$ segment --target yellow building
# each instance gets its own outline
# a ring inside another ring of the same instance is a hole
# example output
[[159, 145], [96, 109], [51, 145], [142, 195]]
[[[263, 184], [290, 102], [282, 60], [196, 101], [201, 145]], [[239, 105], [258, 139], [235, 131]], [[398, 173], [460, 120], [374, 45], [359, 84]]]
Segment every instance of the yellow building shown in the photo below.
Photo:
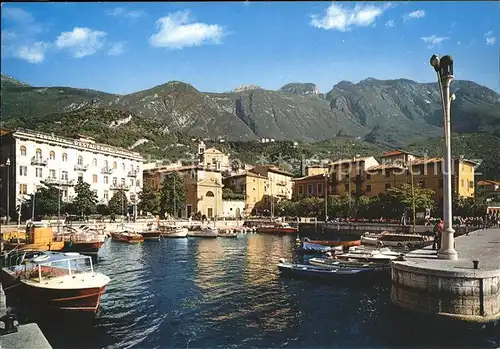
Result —
[[250, 171], [252, 172], [268, 178], [270, 187], [270, 195], [278, 199], [286, 199], [290, 200], [292, 198], [294, 186], [293, 178], [293, 174], [287, 172], [282, 170], [278, 167], [274, 165], [259, 165], [254, 167]]
[[266, 204], [271, 196], [270, 191], [268, 178], [249, 171], [242, 172], [244, 173], [224, 178], [223, 182], [225, 187], [230, 188], [235, 193], [243, 194], [245, 197], [244, 215], [251, 215], [253, 210], [258, 210]]
[[328, 173], [329, 169], [329, 167], [324, 165], [309, 165], [305, 167], [306, 171], [306, 177], [320, 175]]
[[144, 182], [148, 182], [159, 189], [165, 177], [173, 173], [177, 173], [184, 178], [187, 195], [186, 206], [179, 209], [178, 217], [189, 217], [196, 214], [204, 215], [210, 218], [222, 215], [222, 190], [223, 186], [221, 172], [213, 169], [197, 165], [189, 165], [191, 166], [169, 167], [162, 167], [144, 171]]
[[226, 171], [230, 170], [230, 164], [228, 155], [215, 148], [210, 148], [206, 149], [203, 141], [201, 141], [198, 146], [198, 150], [199, 164], [204, 167], [220, 171]]
[[[368, 169], [365, 175], [367, 179], [364, 190], [367, 196], [376, 196], [391, 188], [399, 187], [405, 183], [411, 184], [412, 177], [408, 169], [412, 167], [413, 179], [414, 184], [418, 185], [422, 188], [430, 189], [434, 191], [433, 200], [440, 202], [443, 200], [443, 183], [442, 158], [414, 158], [405, 164], [397, 163], [387, 163], [383, 165], [374, 166]], [[470, 197], [474, 196], [474, 166], [477, 164], [469, 160], [461, 159], [454, 159], [452, 162], [452, 193], [454, 198], [463, 197]]]
[[329, 165], [330, 182], [331, 192], [332, 195], [347, 196], [353, 196], [358, 197], [364, 195], [364, 189], [366, 181], [364, 174], [367, 169], [374, 166], [379, 165], [378, 161], [372, 156], [368, 157], [357, 157], [350, 159], [343, 159], [335, 161]]

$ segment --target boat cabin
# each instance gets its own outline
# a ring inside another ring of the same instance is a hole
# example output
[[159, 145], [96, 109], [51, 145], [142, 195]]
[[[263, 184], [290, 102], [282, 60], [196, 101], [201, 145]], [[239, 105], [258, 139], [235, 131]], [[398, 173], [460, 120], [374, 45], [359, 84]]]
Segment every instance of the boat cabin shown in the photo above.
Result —
[[8, 268], [12, 272], [22, 279], [41, 283], [56, 277], [60, 277], [75, 278], [78, 274], [93, 273], [93, 269], [92, 260], [90, 256], [81, 255], [77, 253], [71, 253], [43, 252], [35, 255], [28, 259], [24, 259], [25, 255], [19, 256], [17, 261], [22, 263]]
[[378, 239], [382, 244], [384, 246], [408, 246], [423, 247], [426, 241], [424, 237], [420, 235], [414, 234], [394, 234], [391, 233], [387, 234], [382, 234]]
[[40, 221], [38, 222], [31, 222], [26, 225], [26, 243], [31, 244], [50, 245], [53, 241], [54, 237], [54, 233], [52, 227], [49, 223]]

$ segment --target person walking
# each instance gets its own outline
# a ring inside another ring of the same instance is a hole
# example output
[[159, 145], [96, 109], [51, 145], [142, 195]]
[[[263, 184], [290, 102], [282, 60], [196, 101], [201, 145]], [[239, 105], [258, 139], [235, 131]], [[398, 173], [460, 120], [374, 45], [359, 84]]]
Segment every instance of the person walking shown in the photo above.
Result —
[[433, 250], [439, 250], [441, 246], [441, 241], [442, 233], [444, 229], [444, 222], [442, 219], [435, 225], [434, 230], [434, 236], [433, 247], [432, 245]]

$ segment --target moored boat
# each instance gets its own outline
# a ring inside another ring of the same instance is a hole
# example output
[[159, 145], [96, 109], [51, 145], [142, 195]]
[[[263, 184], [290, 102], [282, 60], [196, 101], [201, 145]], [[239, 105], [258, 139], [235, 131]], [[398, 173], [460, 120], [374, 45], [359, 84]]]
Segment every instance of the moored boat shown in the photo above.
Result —
[[372, 250], [368, 250], [351, 248], [349, 252], [335, 256], [335, 258], [339, 260], [356, 261], [365, 261], [370, 262], [385, 263], [389, 264], [393, 260], [397, 259], [401, 254], [401, 253], [391, 251], [387, 248], [384, 248]]
[[162, 226], [161, 229], [161, 236], [165, 238], [186, 238], [188, 235], [188, 230], [186, 227], [168, 226]]
[[263, 225], [257, 228], [256, 231], [257, 233], [276, 234], [287, 234], [296, 233], [298, 232], [298, 228], [290, 226], [288, 223], [277, 222], [275, 223]]
[[390, 264], [384, 263], [371, 262], [359, 261], [343, 261], [332, 258], [311, 258], [307, 261], [312, 265], [323, 267], [336, 269], [341, 268], [367, 269], [371, 269], [375, 271], [390, 271]]
[[104, 293], [107, 285], [110, 281], [109, 277], [103, 274], [94, 272], [91, 257], [75, 253], [46, 252], [32, 251], [17, 251], [10, 255], [7, 261], [7, 266], [3, 267], [0, 274], [0, 279], [7, 297], [12, 297], [37, 309], [46, 309], [73, 312], [97, 312], [100, 304], [100, 298]]
[[97, 255], [99, 250], [104, 243], [98, 236], [97, 232], [92, 230], [88, 230], [82, 231], [70, 227], [66, 227], [64, 232], [57, 235], [64, 240], [64, 245], [63, 252], [76, 252], [84, 254], [93, 255]]
[[[326, 246], [305, 241], [300, 244], [300, 251], [304, 253], [326, 253], [336, 249], [329, 246]], [[341, 245], [340, 247], [335, 247], [342, 249]]]
[[230, 229], [220, 229], [218, 233], [218, 237], [227, 238], [237, 238], [237, 233]]
[[202, 230], [193, 231], [189, 231], [188, 234], [189, 237], [196, 237], [213, 238], [217, 238], [218, 236], [218, 229], [214, 227], [207, 226], [202, 228], [200, 229]]
[[112, 240], [120, 242], [133, 243], [139, 243], [144, 241], [144, 239], [142, 235], [138, 234], [133, 231], [123, 230], [125, 231], [121, 231], [111, 232], [111, 236]]
[[337, 240], [337, 241], [317, 240], [311, 240], [307, 238], [304, 238], [304, 241], [315, 244], [320, 245], [328, 246], [332, 247], [341, 246], [345, 248], [348, 248], [354, 246], [360, 246], [361, 242], [360, 240], [355, 240], [343, 241]]
[[361, 275], [373, 272], [374, 271], [370, 269], [348, 268], [327, 268], [311, 265], [296, 264], [288, 263], [283, 259], [281, 259], [278, 265], [278, 270], [283, 274], [298, 277], [312, 278], [316, 279], [331, 280], [337, 280], [342, 277], [346, 277], [361, 276]]
[[54, 236], [54, 232], [52, 227], [49, 223], [40, 221], [38, 222], [31, 222], [26, 225], [26, 229], [25, 238], [12, 238], [8, 241], [3, 241], [5, 250], [27, 250], [45, 251], [49, 250], [54, 251], [61, 251], [64, 247], [65, 244], [63, 240]]
[[139, 233], [143, 238], [145, 240], [159, 240], [162, 234], [162, 232], [158, 230], [146, 230], [148, 231], [143, 231]]

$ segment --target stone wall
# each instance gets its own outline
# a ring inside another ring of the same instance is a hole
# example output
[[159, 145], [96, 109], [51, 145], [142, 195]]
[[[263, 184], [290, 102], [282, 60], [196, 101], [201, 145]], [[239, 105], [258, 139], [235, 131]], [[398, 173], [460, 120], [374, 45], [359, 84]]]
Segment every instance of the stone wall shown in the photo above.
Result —
[[418, 268], [396, 263], [392, 267], [392, 283], [391, 298], [393, 303], [407, 309], [432, 313], [473, 321], [488, 322], [500, 317], [500, 274], [493, 272], [471, 272], [465, 273], [453, 271], [433, 270]]

